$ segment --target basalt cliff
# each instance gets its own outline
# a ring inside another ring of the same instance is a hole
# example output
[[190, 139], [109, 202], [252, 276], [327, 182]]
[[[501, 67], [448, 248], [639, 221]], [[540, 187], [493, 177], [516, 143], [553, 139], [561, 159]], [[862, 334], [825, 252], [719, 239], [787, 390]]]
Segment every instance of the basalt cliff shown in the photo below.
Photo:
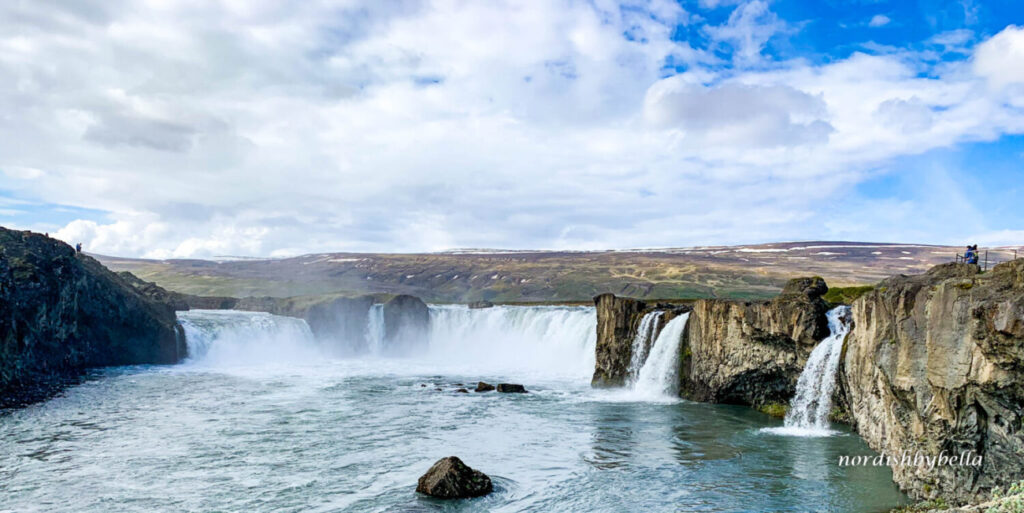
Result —
[[173, 364], [184, 356], [185, 348], [183, 336], [177, 324], [173, 306], [154, 299], [138, 290], [125, 278], [108, 270], [93, 258], [79, 253], [66, 244], [39, 234], [0, 228], [0, 407], [22, 404], [43, 398], [59, 389], [66, 380], [75, 378], [91, 367], [143, 364]]
[[988, 273], [979, 274], [977, 266], [962, 264], [939, 265], [923, 275], [891, 277], [853, 303], [854, 328], [848, 336], [841, 370], [847, 385], [847, 396], [854, 427], [874, 450], [896, 457], [905, 453], [938, 456], [944, 453], [959, 460], [962, 452], [981, 456], [981, 465], [893, 465], [894, 480], [916, 498], [942, 498], [952, 502], [985, 498], [993, 486], [1005, 486], [1024, 477], [1024, 263], [1023, 259], [1001, 264]]

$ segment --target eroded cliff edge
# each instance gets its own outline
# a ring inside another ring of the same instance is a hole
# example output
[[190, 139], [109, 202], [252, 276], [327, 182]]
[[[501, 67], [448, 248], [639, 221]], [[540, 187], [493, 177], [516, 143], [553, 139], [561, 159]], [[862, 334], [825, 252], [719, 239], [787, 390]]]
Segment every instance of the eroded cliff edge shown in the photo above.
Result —
[[137, 290], [121, 276], [110, 271], [91, 257], [77, 253], [68, 244], [34, 233], [0, 228], [0, 379], [0, 407], [15, 405], [40, 399], [60, 388], [66, 379], [75, 377], [91, 367], [144, 364], [175, 364], [185, 353], [183, 334], [177, 324], [173, 306], [153, 299]]
[[848, 336], [841, 370], [847, 385], [847, 399], [855, 428], [873, 449], [887, 455], [900, 456], [905, 451], [933, 456], [971, 452], [982, 456], [981, 466], [958, 465], [950, 466], [893, 465], [894, 480], [914, 498], [943, 498], [955, 503], [985, 497], [993, 486], [1004, 486], [1024, 476], [1024, 259], [998, 265], [990, 273], [978, 274], [977, 266], [956, 263], [937, 266], [924, 275], [891, 277], [853, 303], [854, 328]]
[[722, 300], [699, 300], [695, 302], [682, 343], [680, 369], [680, 396], [697, 401], [760, 406], [770, 403], [785, 403], [794, 395], [797, 380], [813, 347], [829, 333], [827, 318], [828, 305], [822, 298], [829, 288], [821, 278], [800, 278], [789, 281], [779, 296], [769, 301], [745, 302]]

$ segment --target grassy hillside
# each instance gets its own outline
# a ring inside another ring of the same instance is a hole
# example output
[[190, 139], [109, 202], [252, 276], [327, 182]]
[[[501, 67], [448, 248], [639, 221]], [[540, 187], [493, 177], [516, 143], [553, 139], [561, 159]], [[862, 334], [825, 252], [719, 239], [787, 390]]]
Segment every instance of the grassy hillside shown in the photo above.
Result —
[[243, 296], [253, 295], [286, 296], [318, 294], [409, 293], [433, 302], [465, 302], [483, 299], [500, 302], [587, 301], [599, 293], [608, 292], [635, 297], [657, 299], [717, 297], [743, 299], [767, 298], [776, 294], [787, 279], [796, 276], [821, 275], [833, 286], [868, 285], [892, 274], [921, 272], [935, 264], [952, 260], [959, 249], [939, 246], [820, 242], [724, 247], [709, 247], [648, 251], [558, 252], [521, 251], [509, 252], [462, 252], [419, 254], [369, 254], [347, 253], [309, 255], [284, 259], [211, 261], [203, 260], [146, 260], [98, 257], [114, 270], [126, 270], [169, 289], [192, 294]]

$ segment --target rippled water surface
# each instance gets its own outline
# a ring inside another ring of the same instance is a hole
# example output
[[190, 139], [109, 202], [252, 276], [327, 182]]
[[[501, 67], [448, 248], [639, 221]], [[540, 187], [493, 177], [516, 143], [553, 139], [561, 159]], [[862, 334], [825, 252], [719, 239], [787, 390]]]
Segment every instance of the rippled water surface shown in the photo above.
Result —
[[[504, 373], [426, 358], [403, 360], [325, 360], [238, 366], [191, 363], [171, 367], [123, 368], [101, 372], [56, 399], [0, 415], [0, 511], [33, 512], [190, 511], [534, 511], [538, 512], [707, 511], [882, 511], [903, 501], [887, 468], [838, 468], [839, 454], [871, 454], [860, 438], [849, 434], [820, 438], [785, 437], [759, 431], [782, 423], [746, 408], [681, 402], [639, 400], [629, 393], [590, 390], [585, 377], [547, 376], [543, 373]], [[415, 494], [416, 479], [438, 458], [454, 454], [495, 479], [496, 493], [468, 501], [442, 502]], [[459, 384], [471, 385], [477, 380], [524, 382], [530, 394], [454, 393]]]

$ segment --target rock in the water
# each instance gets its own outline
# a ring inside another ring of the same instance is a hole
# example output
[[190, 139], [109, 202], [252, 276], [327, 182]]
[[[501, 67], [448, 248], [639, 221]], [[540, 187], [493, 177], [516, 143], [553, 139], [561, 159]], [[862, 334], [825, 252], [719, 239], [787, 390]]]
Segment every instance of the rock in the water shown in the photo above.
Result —
[[491, 302], [486, 300], [482, 300], [478, 301], [475, 301], [468, 304], [468, 308], [473, 309], [481, 309], [493, 307], [495, 305]]
[[502, 393], [527, 393], [527, 391], [523, 385], [519, 384], [514, 384], [502, 383], [497, 385], [497, 392]]
[[479, 381], [475, 390], [477, 392], [486, 392], [495, 390], [495, 386], [485, 382]]
[[469, 467], [462, 462], [458, 457], [450, 456], [437, 461], [418, 481], [416, 491], [436, 498], [447, 499], [467, 498], [483, 496], [493, 491], [493, 486], [490, 478], [485, 474]]
[[469, 393], [468, 389], [464, 388], [459, 388], [454, 391], [457, 393]]

